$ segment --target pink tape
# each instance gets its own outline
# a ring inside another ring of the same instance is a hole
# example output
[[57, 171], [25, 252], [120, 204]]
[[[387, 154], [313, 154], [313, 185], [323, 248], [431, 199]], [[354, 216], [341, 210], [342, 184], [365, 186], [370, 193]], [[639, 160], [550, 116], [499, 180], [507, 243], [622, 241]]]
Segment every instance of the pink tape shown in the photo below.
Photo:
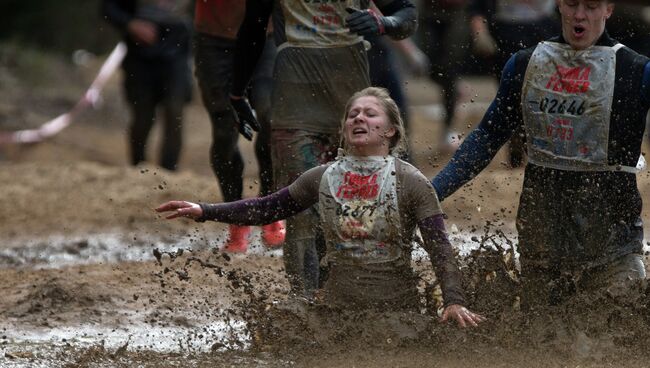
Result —
[[0, 145], [12, 143], [36, 143], [57, 134], [71, 124], [75, 117], [90, 106], [95, 107], [99, 99], [102, 90], [106, 83], [118, 68], [123, 59], [126, 54], [127, 49], [125, 44], [120, 42], [115, 47], [100, 69], [94, 80], [88, 89], [82, 97], [69, 112], [63, 114], [45, 123], [38, 128], [22, 130], [11, 132], [0, 132]]

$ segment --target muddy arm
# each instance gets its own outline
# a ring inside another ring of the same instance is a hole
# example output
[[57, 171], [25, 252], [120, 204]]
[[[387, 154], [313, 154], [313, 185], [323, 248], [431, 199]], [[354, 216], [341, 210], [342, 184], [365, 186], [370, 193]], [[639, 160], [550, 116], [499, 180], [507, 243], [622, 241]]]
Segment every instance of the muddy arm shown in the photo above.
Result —
[[422, 219], [418, 224], [424, 241], [425, 248], [429, 255], [435, 271], [436, 277], [439, 281], [441, 286], [445, 307], [453, 304], [464, 305], [466, 303], [462, 286], [462, 276], [460, 272], [454, 252], [448, 239], [444, 224], [443, 215], [441, 214]]

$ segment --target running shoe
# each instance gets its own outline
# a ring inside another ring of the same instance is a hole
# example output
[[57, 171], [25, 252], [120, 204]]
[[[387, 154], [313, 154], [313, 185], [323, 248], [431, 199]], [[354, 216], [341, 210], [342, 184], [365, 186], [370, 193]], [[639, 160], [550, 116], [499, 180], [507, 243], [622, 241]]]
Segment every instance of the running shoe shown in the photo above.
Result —
[[248, 246], [248, 237], [251, 231], [251, 226], [247, 226], [229, 225], [229, 236], [225, 246], [221, 250], [228, 253], [246, 253]]
[[277, 221], [270, 224], [262, 226], [262, 237], [264, 242], [267, 247], [272, 248], [278, 247], [282, 245], [285, 239], [286, 232], [285, 223], [284, 221]]

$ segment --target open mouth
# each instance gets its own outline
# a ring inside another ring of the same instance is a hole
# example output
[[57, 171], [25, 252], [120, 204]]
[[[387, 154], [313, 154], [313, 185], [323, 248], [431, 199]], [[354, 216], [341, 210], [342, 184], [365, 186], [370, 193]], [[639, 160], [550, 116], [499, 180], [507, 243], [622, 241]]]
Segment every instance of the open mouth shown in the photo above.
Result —
[[355, 128], [355, 130], [354, 128], [352, 132], [353, 134], [354, 135], [358, 135], [367, 133], [367, 131], [365, 129], [361, 128]]
[[579, 26], [574, 26], [574, 34], [579, 37], [583, 36], [586, 30], [584, 26], [578, 25]]

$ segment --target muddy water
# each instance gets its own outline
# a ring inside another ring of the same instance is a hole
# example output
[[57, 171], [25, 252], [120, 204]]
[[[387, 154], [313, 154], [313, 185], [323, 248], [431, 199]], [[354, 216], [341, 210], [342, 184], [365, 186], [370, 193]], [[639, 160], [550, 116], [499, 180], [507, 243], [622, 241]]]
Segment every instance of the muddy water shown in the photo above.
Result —
[[[68, 236], [61, 234], [38, 238], [13, 239], [9, 242], [5, 242], [4, 248], [0, 249], [0, 268], [21, 267], [38, 269], [43, 268], [59, 268], [71, 266], [109, 263], [150, 261], [154, 259], [154, 249], [164, 252], [174, 252], [180, 249], [187, 250], [201, 250], [219, 248], [224, 244], [225, 232], [211, 237], [211, 241], [197, 242], [192, 238], [184, 237], [175, 239], [169, 238], [159, 239], [137, 233], [127, 234], [117, 231], [95, 234]], [[262, 246], [259, 240], [259, 229], [251, 235], [253, 239], [248, 253], [281, 256], [281, 249], [269, 250]]]
[[[282, 279], [281, 250], [267, 250], [255, 240], [248, 255], [226, 256], [217, 251], [219, 241], [205, 244], [187, 240], [136, 237], [112, 232], [85, 236], [36, 238], [10, 245], [1, 251], [0, 272], [24, 291], [5, 291], [0, 329], [0, 367], [12, 367], [217, 366], [348, 366], [351, 361], [367, 367], [426, 366], [432, 362], [446, 362], [446, 366], [476, 365], [485, 366], [612, 366], [622, 362], [627, 366], [645, 366], [645, 350], [638, 350], [649, 336], [646, 296], [628, 305], [615, 303], [605, 295], [586, 298], [532, 314], [523, 313], [518, 302], [519, 285], [516, 256], [511, 247], [517, 238], [490, 225], [463, 232], [451, 224], [449, 233], [463, 260], [466, 286], [473, 308], [490, 319], [478, 330], [464, 331], [438, 323], [435, 284], [426, 254], [420, 249], [415, 250], [413, 266], [423, 275], [423, 306], [419, 313], [350, 312], [323, 308], [298, 299], [286, 300], [286, 281]], [[531, 357], [549, 355], [553, 359], [529, 362]], [[507, 364], [495, 357], [508, 353]]]
[[[70, 266], [109, 263], [150, 261], [155, 259], [154, 250], [164, 253], [171, 253], [181, 250], [196, 251], [221, 248], [224, 244], [225, 232], [210, 237], [210, 241], [197, 242], [192, 238], [168, 238], [161, 239], [148, 236], [144, 237], [138, 233], [127, 234], [118, 230], [97, 234], [67, 236], [62, 234], [36, 238], [14, 238], [9, 242], [5, 242], [0, 250], [0, 268], [22, 267], [29, 268], [60, 268]], [[477, 230], [473, 232], [461, 231], [453, 224], [450, 229], [450, 240], [457, 248], [460, 255], [465, 256], [480, 245], [481, 240], [488, 245], [508, 248], [518, 240], [512, 231], [493, 234], [487, 238]], [[252, 233], [248, 254], [282, 257], [282, 249], [268, 249], [261, 244], [259, 228], [255, 228]], [[416, 247], [413, 255], [415, 259], [428, 259], [428, 256], [421, 247]]]
[[[183, 311], [183, 306], [176, 306], [177, 313], [170, 318], [174, 323], [152, 323], [149, 319], [161, 309], [175, 307], [166, 305], [160, 292], [174, 292], [175, 287], [168, 285], [151, 294], [149, 305], [141, 308], [123, 301], [115, 302], [116, 296], [96, 295], [92, 289], [102, 288], [102, 277], [93, 275], [98, 265], [109, 269], [121, 268], [125, 265], [146, 265], [159, 283], [182, 282], [180, 275], [186, 275], [185, 287], [196, 282], [192, 278], [204, 268], [190, 259], [203, 259], [202, 264], [217, 264], [224, 271], [249, 269], [239, 274], [243, 280], [256, 273], [254, 268], [238, 264], [245, 259], [258, 259], [251, 262], [266, 267], [279, 266], [282, 251], [265, 249], [259, 242], [259, 234], [253, 233], [249, 255], [216, 256], [214, 250], [221, 246], [219, 240], [201, 244], [186, 238], [174, 239], [154, 239], [116, 231], [82, 236], [67, 236], [61, 235], [27, 239], [14, 239], [0, 251], [0, 270], [11, 270], [16, 275], [36, 273], [30, 291], [16, 296], [14, 302], [7, 301], [5, 317], [0, 324], [2, 346], [6, 356], [0, 358], [1, 366], [38, 366], [40, 360], [46, 361], [40, 366], [48, 366], [59, 359], [58, 354], [67, 349], [95, 349], [99, 347], [106, 353], [119, 351], [171, 354], [207, 353], [235, 349], [243, 353], [255, 342], [245, 318], [250, 319], [254, 314], [245, 315], [231, 310], [242, 306], [240, 299], [221, 296], [219, 311], [207, 317], [193, 310]], [[452, 231], [452, 242], [463, 245], [459, 250], [466, 255], [479, 244], [478, 234]], [[414, 267], [427, 269], [428, 257], [419, 247], [414, 253]], [[490, 240], [506, 247], [509, 239], [496, 237]], [[77, 283], [75, 273], [84, 274], [83, 278], [97, 281]], [[283, 303], [281, 297], [267, 302], [264, 308]], [[126, 281], [131, 282], [139, 275], [126, 276]], [[200, 291], [194, 298], [194, 302], [203, 295]], [[220, 239], [224, 237], [215, 236], [211, 239]], [[129, 274], [127, 267], [123, 274]]]

